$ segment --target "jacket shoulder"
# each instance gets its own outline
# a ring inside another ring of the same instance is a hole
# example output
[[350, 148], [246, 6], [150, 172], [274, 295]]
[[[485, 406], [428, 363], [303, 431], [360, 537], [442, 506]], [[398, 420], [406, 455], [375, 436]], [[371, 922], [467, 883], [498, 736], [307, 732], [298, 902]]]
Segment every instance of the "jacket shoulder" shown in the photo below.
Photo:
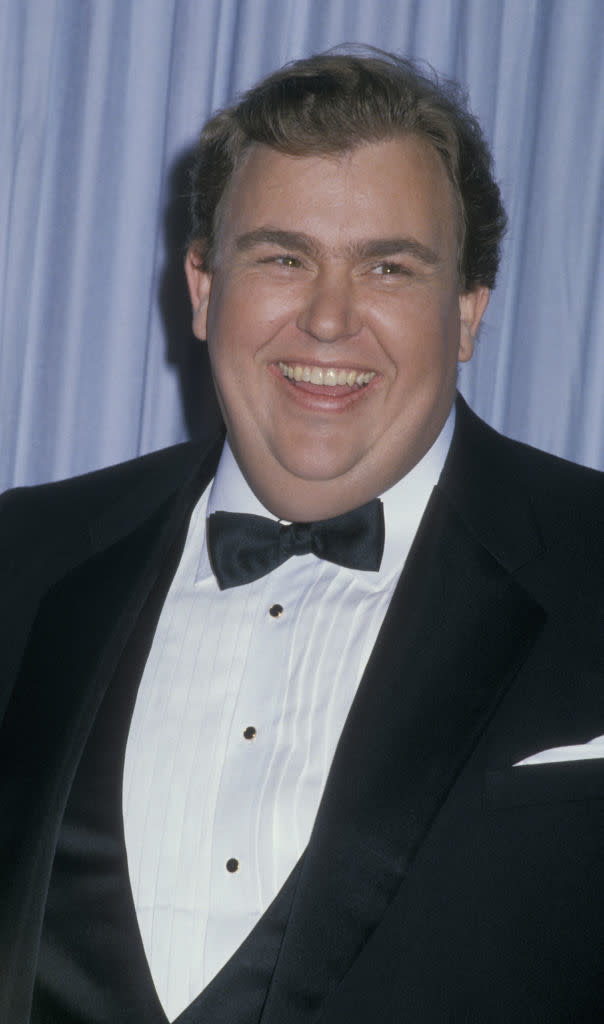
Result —
[[[604, 560], [604, 473], [577, 464], [501, 435], [472, 412], [463, 400], [459, 398], [453, 442], [441, 479], [442, 487], [474, 532], [489, 545], [494, 537], [539, 537], [541, 547], [546, 549], [562, 544], [591, 552], [596, 561]], [[525, 541], [516, 544], [519, 558]]]
[[541, 450], [519, 441], [503, 436], [478, 418], [474, 417], [479, 425], [480, 443], [496, 452], [505, 479], [514, 479], [518, 487], [523, 489], [544, 522], [554, 521], [557, 515], [569, 516], [575, 521], [579, 518], [598, 523], [604, 523], [604, 473]]
[[128, 461], [60, 481], [12, 489], [0, 496], [0, 525], [1, 546], [9, 556], [13, 545], [18, 545], [20, 538], [26, 537], [30, 546], [35, 546], [35, 538], [41, 535], [48, 537], [76, 531], [89, 521], [97, 519], [129, 495], [135, 495], [140, 504], [157, 507], [173, 493], [191, 473], [209, 463], [208, 475], [213, 472], [215, 453], [220, 451], [220, 437], [215, 437], [206, 442], [187, 442], [135, 458]]

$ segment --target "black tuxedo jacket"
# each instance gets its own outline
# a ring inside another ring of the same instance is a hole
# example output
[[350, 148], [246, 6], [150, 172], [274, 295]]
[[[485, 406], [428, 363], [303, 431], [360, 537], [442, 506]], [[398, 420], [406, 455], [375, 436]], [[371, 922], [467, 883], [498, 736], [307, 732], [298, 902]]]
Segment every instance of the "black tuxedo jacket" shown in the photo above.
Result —
[[[515, 767], [513, 763], [540, 750], [587, 741], [604, 733], [604, 477], [502, 438], [475, 417], [459, 398], [454, 441], [439, 484], [435, 488], [342, 734], [308, 848], [273, 905], [226, 967], [179, 1019], [184, 1024], [364, 1024], [604, 1021], [604, 760]], [[11, 1023], [166, 1024], [145, 961], [130, 894], [121, 828], [121, 760], [136, 688], [196, 498], [215, 470], [220, 444], [184, 445], [71, 481], [8, 493], [0, 507], [2, 669], [0, 697], [1, 859], [0, 1020]]]

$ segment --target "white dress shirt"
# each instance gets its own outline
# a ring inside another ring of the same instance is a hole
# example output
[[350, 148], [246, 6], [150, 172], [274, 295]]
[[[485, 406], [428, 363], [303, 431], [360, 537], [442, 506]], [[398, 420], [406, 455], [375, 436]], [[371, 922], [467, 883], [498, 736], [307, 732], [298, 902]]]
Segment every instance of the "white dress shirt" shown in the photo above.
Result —
[[174, 1019], [225, 964], [272, 901], [307, 844], [339, 736], [430, 495], [440, 475], [450, 444], [454, 423], [454, 408], [436, 442], [417, 466], [383, 496], [386, 530], [384, 555], [379, 573], [350, 570], [308, 555], [294, 557], [258, 581], [220, 592], [209, 564], [205, 541], [206, 516], [219, 509], [268, 515], [244, 479], [227, 444], [215, 477], [194, 510], [180, 564], [164, 605], [139, 690], [128, 741], [124, 774], [123, 805], [130, 880], [144, 947], [158, 995], [169, 1019]]

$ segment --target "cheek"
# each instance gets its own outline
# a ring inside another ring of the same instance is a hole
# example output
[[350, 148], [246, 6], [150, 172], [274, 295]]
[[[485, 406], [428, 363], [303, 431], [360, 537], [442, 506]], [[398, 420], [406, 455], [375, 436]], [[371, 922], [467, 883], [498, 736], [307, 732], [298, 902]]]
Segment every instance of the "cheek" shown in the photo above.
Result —
[[216, 324], [208, 342], [208, 351], [217, 395], [223, 417], [229, 431], [253, 433], [257, 430], [256, 424], [261, 420], [267, 404], [264, 395], [260, 390], [261, 384], [255, 364], [255, 348], [252, 336], [235, 316], [229, 315]]
[[255, 356], [293, 316], [293, 303], [286, 289], [270, 287], [252, 276], [244, 280], [222, 286], [216, 294], [212, 296], [208, 313], [208, 340], [218, 350], [224, 349], [228, 357], [233, 357], [234, 350], [248, 358]]
[[218, 389], [225, 392], [232, 388], [233, 382], [242, 377], [246, 358], [248, 354], [250, 334], [246, 308], [236, 301], [236, 296], [231, 297], [228, 289], [222, 289], [219, 294], [212, 297], [208, 313], [208, 348], [210, 360]]
[[407, 303], [385, 322], [378, 327], [382, 340], [388, 339], [387, 353], [398, 374], [432, 373], [447, 369], [451, 362], [456, 360], [459, 341], [459, 319], [456, 309], [448, 303], [439, 304], [419, 297], [412, 303]]
[[432, 304], [418, 321], [418, 327], [416, 334], [425, 364], [433, 372], [447, 376], [451, 366], [456, 365], [460, 336], [460, 323], [457, 296], [448, 298], [444, 297], [441, 302]]

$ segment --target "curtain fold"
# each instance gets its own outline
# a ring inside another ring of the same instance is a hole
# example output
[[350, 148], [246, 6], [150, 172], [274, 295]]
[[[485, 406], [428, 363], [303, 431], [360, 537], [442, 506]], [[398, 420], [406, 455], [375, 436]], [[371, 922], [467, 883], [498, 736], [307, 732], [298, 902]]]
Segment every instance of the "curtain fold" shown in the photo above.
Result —
[[604, 4], [595, 0], [359, 0], [136, 0], [0, 0], [0, 488], [69, 476], [170, 444], [208, 428], [217, 418], [205, 352], [192, 336], [182, 265], [186, 228], [187, 169], [196, 135], [207, 115], [283, 62], [347, 41], [365, 42], [429, 61], [442, 73], [462, 80], [491, 143], [510, 220], [499, 284], [492, 297], [474, 361], [462, 370], [459, 385], [476, 411], [504, 432], [575, 460], [604, 468], [604, 296], [603, 281], [604, 107]]

